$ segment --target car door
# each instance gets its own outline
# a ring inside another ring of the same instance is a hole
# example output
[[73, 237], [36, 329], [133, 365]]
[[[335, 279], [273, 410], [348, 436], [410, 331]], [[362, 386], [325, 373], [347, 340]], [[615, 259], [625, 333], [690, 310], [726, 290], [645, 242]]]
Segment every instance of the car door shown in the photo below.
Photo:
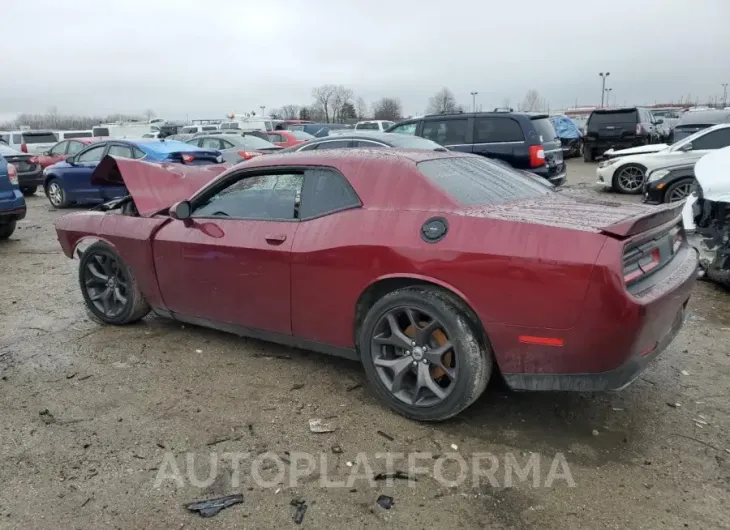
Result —
[[71, 141], [61, 141], [55, 145], [49, 150], [45, 152], [38, 157], [40, 165], [44, 168], [54, 164], [64, 159], [65, 159], [70, 142]]
[[153, 249], [158, 280], [162, 297], [169, 311], [209, 323], [216, 322], [274, 333], [291, 334], [290, 287], [290, 251], [298, 225], [297, 213], [303, 178], [302, 171], [268, 168], [264, 171], [252, 169], [238, 171], [191, 200], [192, 213], [190, 219], [172, 221], [160, 230], [154, 240]]
[[102, 199], [102, 191], [100, 186], [91, 185], [91, 175], [99, 163], [106, 153], [108, 147], [106, 143], [95, 144], [83, 150], [76, 155], [66, 159], [70, 166], [64, 170], [64, 181], [66, 185], [65, 189], [73, 195], [75, 200], [97, 200]]

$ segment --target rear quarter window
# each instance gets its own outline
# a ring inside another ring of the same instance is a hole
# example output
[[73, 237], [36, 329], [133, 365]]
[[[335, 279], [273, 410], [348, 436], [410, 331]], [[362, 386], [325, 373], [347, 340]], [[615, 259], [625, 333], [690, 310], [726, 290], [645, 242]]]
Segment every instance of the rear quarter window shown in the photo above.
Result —
[[529, 177], [500, 164], [496, 164], [482, 157], [474, 157], [447, 158], [424, 161], [417, 164], [419, 170], [425, 177], [457, 202], [466, 206], [489, 205], [533, 198], [552, 193], [551, 189]]
[[535, 128], [538, 135], [541, 143], [553, 141], [557, 138], [557, 134], [553, 125], [549, 118], [540, 118], [538, 119], [533, 119], [532, 123]]

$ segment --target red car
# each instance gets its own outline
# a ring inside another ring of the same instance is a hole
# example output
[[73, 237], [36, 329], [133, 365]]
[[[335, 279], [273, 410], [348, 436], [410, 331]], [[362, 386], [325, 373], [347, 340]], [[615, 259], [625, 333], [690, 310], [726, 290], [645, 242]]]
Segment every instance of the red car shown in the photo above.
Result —
[[71, 156], [79, 152], [84, 148], [92, 143], [102, 140], [103, 138], [84, 137], [60, 141], [47, 151], [37, 157], [42, 168], [46, 168]]
[[103, 323], [120, 325], [138, 321], [151, 311], [177, 320], [359, 360], [376, 393], [391, 407], [409, 418], [441, 421], [468, 407], [481, 393], [497, 370], [511, 388], [525, 390], [603, 390], [624, 388], [667, 346], [682, 325], [685, 307], [695, 282], [698, 260], [680, 228], [682, 203], [657, 207], [609, 202], [560, 193], [535, 178], [474, 155], [445, 151], [351, 150], [260, 156], [233, 168], [163, 167], [140, 161], [104, 158], [93, 179], [126, 186], [135, 205], [124, 213], [75, 213], [56, 220], [57, 236], [67, 257], [80, 254], [79, 283], [90, 314]]
[[267, 132], [270, 142], [282, 147], [288, 147], [295, 146], [315, 138], [314, 136], [303, 131], [276, 130], [278, 131], [271, 131]]

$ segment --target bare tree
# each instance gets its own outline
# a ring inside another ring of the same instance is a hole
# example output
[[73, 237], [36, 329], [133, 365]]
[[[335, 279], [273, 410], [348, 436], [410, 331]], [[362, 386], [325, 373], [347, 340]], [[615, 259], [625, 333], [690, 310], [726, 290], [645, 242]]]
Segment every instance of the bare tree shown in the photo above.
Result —
[[459, 107], [457, 104], [455, 96], [448, 88], [444, 87], [428, 100], [429, 101], [426, 113], [431, 114], [441, 114], [458, 112]]
[[309, 119], [315, 122], [326, 122], [327, 117], [324, 109], [322, 105], [318, 103], [315, 103], [308, 108], [310, 118]]
[[288, 104], [290, 105], [285, 105], [281, 107], [280, 112], [283, 119], [287, 120], [298, 119], [300, 114], [301, 106], [293, 104]]
[[149, 121], [157, 116], [153, 109], [146, 109], [143, 114], [144, 117]]
[[358, 97], [356, 101], [356, 106], [357, 118], [361, 120], [365, 118], [368, 112], [367, 105], [363, 97]]
[[353, 91], [341, 85], [336, 86], [333, 94], [331, 106], [332, 106], [332, 111], [331, 113], [333, 122], [341, 122], [341, 112], [344, 105], [351, 103], [353, 96]]
[[401, 119], [402, 113], [402, 106], [400, 100], [396, 98], [390, 98], [384, 97], [377, 101], [373, 105], [373, 111], [374, 119], [381, 120], [397, 121]]
[[536, 111], [541, 109], [545, 105], [537, 90], [531, 89], [527, 91], [527, 92], [523, 101], [521, 105], [521, 110], [527, 112]]
[[100, 116], [88, 116], [66, 115], [59, 114], [54, 106], [45, 114], [22, 114], [18, 115], [15, 121], [0, 124], [0, 130], [16, 130], [21, 127], [27, 126], [33, 129], [74, 130], [86, 130], [102, 123], [110, 123], [122, 121], [141, 121], [144, 119], [139, 116], [120, 114], [115, 114], [104, 117]]
[[338, 89], [337, 85], [328, 84], [313, 88], [312, 95], [315, 101], [315, 105], [321, 109], [324, 115], [324, 119], [326, 123], [329, 123], [332, 109], [332, 101]]

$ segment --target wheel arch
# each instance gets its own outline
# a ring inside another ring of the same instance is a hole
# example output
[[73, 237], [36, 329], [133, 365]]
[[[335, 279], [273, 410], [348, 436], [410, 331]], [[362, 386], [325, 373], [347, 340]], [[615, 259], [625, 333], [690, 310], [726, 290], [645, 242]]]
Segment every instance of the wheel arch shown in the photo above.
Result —
[[43, 189], [45, 193], [47, 193], [48, 187], [49, 184], [51, 180], [59, 180], [59, 182], [63, 183], [63, 178], [57, 174], [55, 173], [46, 173], [48, 174], [44, 174], [43, 185]]
[[495, 357], [492, 346], [484, 326], [469, 300], [460, 290], [445, 282], [431, 277], [415, 274], [408, 274], [403, 273], [385, 275], [374, 279], [360, 294], [356, 302], [354, 316], [353, 331], [356, 343], [360, 328], [368, 312], [378, 299], [395, 290], [413, 286], [430, 286], [445, 293], [464, 311], [474, 327], [474, 329], [482, 339], [489, 352]]
[[611, 183], [615, 190], [617, 187], [617, 179], [619, 175], [622, 171], [628, 167], [634, 166], [640, 168], [643, 172], [643, 179], [646, 180], [647, 170], [647, 166], [641, 162], [635, 161], [625, 161], [622, 163], [618, 163], [613, 171], [611, 179]]

